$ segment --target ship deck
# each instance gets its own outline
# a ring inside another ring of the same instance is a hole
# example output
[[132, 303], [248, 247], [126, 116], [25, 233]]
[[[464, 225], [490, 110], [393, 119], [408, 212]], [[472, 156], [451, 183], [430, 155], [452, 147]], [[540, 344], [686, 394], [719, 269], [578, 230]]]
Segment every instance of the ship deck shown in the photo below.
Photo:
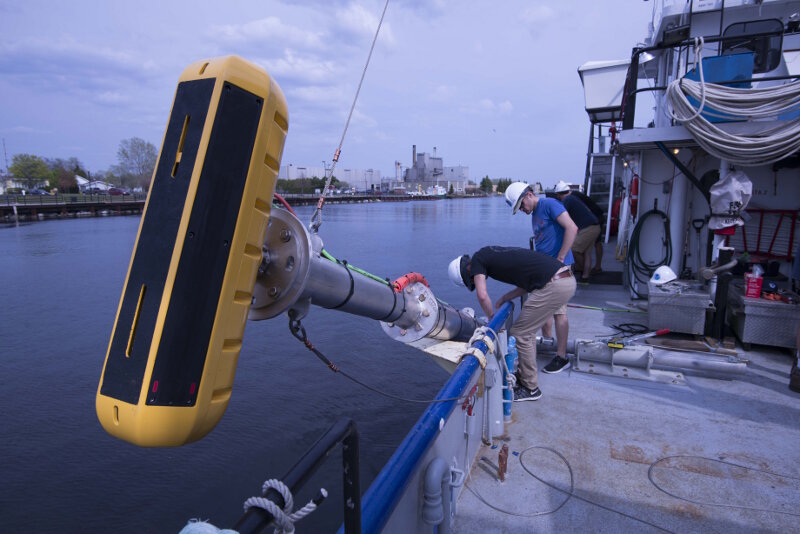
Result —
[[[458, 501], [453, 531], [458, 533], [579, 531], [588, 532], [648, 531], [695, 532], [796, 531], [800, 507], [800, 395], [787, 388], [792, 357], [788, 350], [754, 346], [747, 352], [737, 345], [740, 355], [749, 360], [747, 372], [731, 380], [687, 375], [684, 383], [664, 384], [632, 379], [597, 376], [569, 370], [556, 374], [540, 374], [541, 400], [513, 404], [513, 422], [506, 425], [506, 436], [481, 449]], [[647, 315], [570, 307], [570, 338], [588, 339], [614, 333], [613, 325], [624, 323], [647, 323]], [[630, 300], [622, 286], [580, 284], [572, 303], [617, 308]], [[500, 445], [505, 442], [510, 450], [506, 480], [500, 483], [495, 473]], [[543, 353], [538, 356], [540, 371], [553, 355]]]

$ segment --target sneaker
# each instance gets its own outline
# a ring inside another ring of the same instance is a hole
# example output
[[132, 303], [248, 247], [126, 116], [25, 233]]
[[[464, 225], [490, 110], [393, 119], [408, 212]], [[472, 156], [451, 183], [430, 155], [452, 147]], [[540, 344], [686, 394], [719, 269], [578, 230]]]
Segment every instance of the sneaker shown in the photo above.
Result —
[[535, 389], [531, 390], [524, 386], [519, 385], [514, 387], [513, 391], [514, 393], [514, 402], [533, 401], [537, 400], [541, 398], [542, 394], [541, 390], [537, 387]]
[[550, 363], [543, 368], [543, 372], [553, 374], [569, 368], [571, 364], [569, 359], [556, 355]]

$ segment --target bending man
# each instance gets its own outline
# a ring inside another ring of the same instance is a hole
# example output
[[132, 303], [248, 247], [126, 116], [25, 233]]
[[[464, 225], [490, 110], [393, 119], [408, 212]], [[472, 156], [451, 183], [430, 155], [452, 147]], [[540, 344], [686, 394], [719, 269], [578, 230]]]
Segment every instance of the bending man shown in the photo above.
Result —
[[[570, 268], [559, 261], [545, 254], [523, 248], [487, 246], [474, 253], [472, 257], [468, 255], [460, 256], [451, 262], [448, 270], [450, 279], [457, 285], [476, 291], [479, 304], [488, 317], [493, 317], [495, 309], [507, 302], [523, 295], [528, 295], [509, 334], [516, 337], [519, 356], [518, 375], [519, 382], [514, 390], [515, 400], [519, 401], [538, 400], [542, 394], [538, 386], [538, 371], [536, 361], [536, 333], [551, 316], [566, 305], [575, 293], [576, 283]], [[488, 277], [517, 287], [497, 299], [493, 306], [486, 287]]]

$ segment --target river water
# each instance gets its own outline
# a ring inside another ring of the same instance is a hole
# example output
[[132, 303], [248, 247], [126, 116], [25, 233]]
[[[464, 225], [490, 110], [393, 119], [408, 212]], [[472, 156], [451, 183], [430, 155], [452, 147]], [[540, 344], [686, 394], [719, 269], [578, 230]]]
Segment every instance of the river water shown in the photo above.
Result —
[[[244, 499], [259, 494], [263, 479], [280, 478], [333, 423], [346, 416], [355, 420], [360, 432], [362, 493], [366, 489], [425, 408], [424, 404], [400, 402], [374, 393], [329, 370], [289, 333], [287, 316], [247, 324], [231, 402], [219, 426], [200, 442], [172, 449], [142, 449], [106, 435], [97, 420], [93, 403], [139, 222], [138, 216], [53, 220], [0, 228], [0, 466], [0, 521], [5, 532], [178, 532], [189, 518], [202, 518], [220, 527], [231, 527], [241, 514]], [[447, 265], [452, 258], [489, 244], [527, 246], [531, 219], [517, 215], [499, 198], [335, 205], [325, 205], [320, 234], [329, 253], [377, 275], [395, 278], [413, 270], [426, 276], [436, 296], [456, 306], [479, 308], [475, 296], [447, 281]], [[429, 399], [434, 397], [448, 376], [424, 354], [387, 338], [376, 321], [314, 307], [303, 322], [310, 340], [343, 370], [386, 392], [408, 398]], [[298, 524], [299, 532], [331, 532], [342, 522], [341, 455], [338, 449], [295, 499], [300, 507], [322, 486], [332, 494], [319, 510]], [[314, 208], [300, 207], [297, 215], [307, 223]], [[506, 289], [490, 282], [490, 294], [495, 298]]]

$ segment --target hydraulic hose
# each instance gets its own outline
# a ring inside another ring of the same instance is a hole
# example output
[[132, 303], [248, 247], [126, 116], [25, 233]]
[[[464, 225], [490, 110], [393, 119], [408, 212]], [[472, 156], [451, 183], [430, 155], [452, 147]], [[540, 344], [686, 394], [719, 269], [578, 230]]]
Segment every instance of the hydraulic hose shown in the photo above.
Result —
[[[663, 212], [657, 209], [653, 209], [640, 216], [632, 232], [628, 249], [627, 260], [627, 265], [629, 276], [629, 285], [631, 289], [640, 299], [644, 297], [635, 289], [636, 281], [647, 283], [654, 272], [657, 268], [663, 265], [668, 265], [672, 259], [672, 247], [669, 217]], [[664, 237], [663, 241], [664, 249], [664, 255], [659, 261], [652, 263], [648, 262], [642, 257], [640, 247], [641, 231], [647, 219], [653, 216], [660, 216], [664, 225]]]

